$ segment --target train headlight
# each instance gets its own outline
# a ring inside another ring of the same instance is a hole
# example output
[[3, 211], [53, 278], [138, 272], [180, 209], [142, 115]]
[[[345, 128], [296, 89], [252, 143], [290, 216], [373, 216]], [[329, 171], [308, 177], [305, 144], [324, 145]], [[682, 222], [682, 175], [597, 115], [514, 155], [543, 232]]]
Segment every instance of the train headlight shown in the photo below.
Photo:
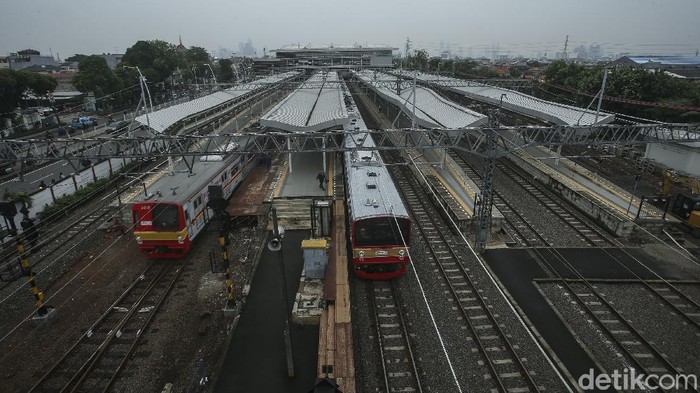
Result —
[[184, 244], [184, 240], [182, 236], [178, 236], [177, 239], [178, 243], [180, 244]]
[[399, 255], [399, 260], [402, 261], [404, 260], [405, 250], [401, 249], [401, 251], [400, 249], [398, 253]]
[[136, 241], [138, 244], [142, 244], [143, 242], [140, 236], [138, 236], [136, 237]]
[[360, 259], [364, 259], [365, 253], [364, 251], [359, 251], [359, 253], [358, 254]]

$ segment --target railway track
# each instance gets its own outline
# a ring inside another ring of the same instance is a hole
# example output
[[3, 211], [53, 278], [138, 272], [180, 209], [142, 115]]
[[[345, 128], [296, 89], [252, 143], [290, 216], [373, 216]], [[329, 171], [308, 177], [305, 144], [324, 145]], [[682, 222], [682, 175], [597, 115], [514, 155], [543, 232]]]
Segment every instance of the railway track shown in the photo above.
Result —
[[459, 253], [452, 244], [456, 243], [448, 227], [436, 217], [440, 216], [428, 202], [429, 198], [411, 174], [396, 166], [391, 166], [390, 170], [395, 182], [403, 191], [406, 203], [411, 212], [413, 225], [420, 233], [427, 243], [429, 252], [449, 290], [449, 294], [455, 303], [474, 345], [473, 351], [481, 358], [478, 362], [485, 369], [484, 374], [492, 377], [484, 380], [484, 390], [492, 389], [503, 392], [514, 391], [540, 391], [540, 387], [535, 383], [529, 371], [494, 314], [493, 307], [481, 293], [474, 276], [462, 261], [464, 253]]
[[111, 387], [129, 359], [170, 291], [181, 275], [185, 265], [169, 263], [152, 263], [109, 308], [51, 368], [32, 388], [29, 392], [77, 392], [81, 391], [98, 392], [105, 392]]
[[[658, 348], [640, 332], [632, 326], [596, 288], [546, 239], [531, 225], [522, 216], [512, 205], [495, 192], [494, 203], [502, 212], [515, 238], [524, 241], [524, 246], [535, 247], [531, 251], [538, 263], [546, 273], [562, 280], [562, 287], [586, 314], [598, 323], [599, 329], [615, 343], [627, 363], [643, 370], [648, 374], [679, 373]], [[607, 245], [617, 248], [643, 266], [641, 262], [616, 242], [607, 238], [582, 220], [574, 217], [566, 222], [584, 236], [591, 246], [599, 247], [647, 288], [664, 302], [677, 314], [683, 317], [691, 324], [700, 328], [700, 306], [672, 284], [663, 279], [658, 283], [650, 283], [643, 279], [632, 269], [611, 253], [609, 249], [602, 248], [603, 239], [607, 239]], [[560, 216], [559, 211], [566, 212], [559, 202], [538, 187], [531, 185], [508, 164], [500, 164], [499, 168], [520, 185], [541, 201], [554, 213]], [[455, 154], [456, 162], [466, 164], [462, 166], [469, 176], [478, 176], [475, 170], [464, 160]], [[581, 282], [573, 284], [564, 279], [571, 274]], [[547, 253], [554, 257], [558, 264], [551, 263]]]
[[[557, 276], [561, 281], [561, 287], [570, 294], [569, 298], [577, 304], [598, 327], [598, 331], [607, 336], [619, 351], [620, 356], [624, 358], [623, 367], [631, 366], [641, 370], [646, 374], [670, 374], [677, 375], [681, 374], [680, 370], [670, 362], [660, 349], [641, 332], [632, 325], [595, 286], [589, 281], [554, 248], [544, 250], [540, 249], [536, 251], [542, 260]], [[558, 268], [546, 257], [545, 253], [552, 255], [557, 262]], [[578, 282], [572, 282], [565, 279], [565, 275], [571, 274], [576, 278]], [[563, 273], [560, 268], [566, 268]]]
[[[541, 185], [531, 183], [510, 163], [498, 161], [497, 166], [507, 176], [540, 201], [550, 211], [560, 217], [586, 240], [590, 246], [601, 247], [612, 247], [620, 250], [630, 259], [658, 278], [659, 282], [651, 283], [643, 278], [629, 266], [608, 250], [603, 251], [608, 255], [632, 276], [640, 281], [649, 291], [655, 295], [678, 315], [684, 318], [687, 322], [700, 330], [700, 305], [675, 286], [648, 268], [637, 258], [629, 252], [619, 243], [580, 217], [580, 213], [564, 207], [565, 204], [560, 201]], [[531, 247], [552, 247], [548, 240], [539, 235], [533, 226], [528, 223], [516, 209], [496, 192], [494, 198], [494, 204], [504, 214], [509, 232], [519, 244]], [[480, 177], [473, 167], [454, 151], [449, 153], [461, 167], [472, 179]], [[540, 263], [546, 271], [551, 272], [549, 268]]]
[[415, 358], [411, 346], [410, 337], [406, 328], [406, 323], [398, 299], [398, 294], [393, 281], [370, 281], [370, 303], [374, 312], [373, 314], [384, 379], [385, 392], [422, 392], [423, 390]]
[[504, 160], [498, 160], [496, 166], [507, 176], [536, 199], [551, 212], [562, 219], [566, 224], [577, 232], [590, 246], [599, 247], [611, 246], [616, 247], [621, 245], [620, 243], [611, 239], [611, 235], [605, 233], [593, 225], [589, 224], [587, 220], [583, 218], [581, 214], [574, 209], [568, 206], [542, 185], [528, 180], [511, 162]]
[[[589, 246], [600, 247], [611, 246], [616, 247], [620, 245], [603, 232], [589, 223], [577, 212], [573, 208], [569, 207], [541, 185], [535, 185], [510, 164], [499, 160], [496, 165], [507, 176], [534, 198], [543, 206], [578, 234], [579, 239]], [[542, 238], [537, 231], [517, 210], [510, 201], [497, 191], [494, 191], [494, 204], [504, 215], [509, 232], [514, 241], [521, 246], [536, 247], [546, 247], [550, 244], [549, 239]], [[471, 179], [481, 179], [481, 176], [472, 165], [456, 152], [450, 149], [449, 154]]]
[[[34, 268], [52, 259], [57, 260], [68, 250], [75, 245], [75, 240], [80, 236], [84, 236], [87, 232], [103, 223], [113, 209], [104, 201], [117, 198], [118, 194], [124, 195], [132, 189], [136, 189], [142, 186], [137, 181], [130, 186], [119, 191], [109, 186], [109, 190], [99, 189], [86, 196], [83, 202], [78, 201], [76, 206], [72, 206], [63, 212], [47, 219], [46, 223], [37, 229], [40, 233], [40, 241], [30, 248], [30, 257], [31, 267]], [[19, 256], [15, 248], [6, 250], [1, 254], [0, 275], [0, 291], [12, 285], [16, 280], [24, 275], [20, 265]], [[75, 218], [68, 216], [71, 211], [82, 207], [87, 207], [87, 211], [81, 213], [80, 217]], [[165, 163], [165, 161], [155, 166], [156, 169]], [[26, 239], [24, 247], [28, 246]]]
[[[503, 214], [508, 233], [515, 242], [521, 246], [540, 247], [546, 246], [546, 244], [538, 234], [532, 225], [505, 199], [496, 191], [494, 194], [494, 199], [493, 203], [499, 210]], [[449, 154], [464, 171], [466, 175], [472, 179], [481, 179], [480, 175], [475, 168], [454, 151], [449, 150]]]

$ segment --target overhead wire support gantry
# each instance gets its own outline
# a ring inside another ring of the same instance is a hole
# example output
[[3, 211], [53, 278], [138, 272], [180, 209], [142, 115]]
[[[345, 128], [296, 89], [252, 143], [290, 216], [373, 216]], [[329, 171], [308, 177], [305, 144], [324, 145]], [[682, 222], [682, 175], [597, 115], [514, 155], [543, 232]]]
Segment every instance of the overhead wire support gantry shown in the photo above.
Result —
[[[46, 162], [70, 159], [92, 159], [162, 157], [172, 155], [187, 158], [214, 154], [233, 153], [339, 152], [348, 150], [343, 143], [344, 137], [354, 138], [360, 147], [365, 133], [372, 133], [380, 141], [370, 150], [383, 150], [413, 148], [452, 148], [484, 156], [487, 137], [483, 127], [465, 127], [452, 129], [433, 128], [429, 129], [414, 128], [374, 130], [340, 130], [295, 132], [261, 131], [214, 135], [153, 135], [146, 138], [140, 137], [113, 138], [109, 137], [62, 138], [52, 140], [55, 149], [47, 150], [45, 141], [40, 139], [14, 140], [8, 139], [0, 141], [0, 161], [41, 160]], [[671, 142], [700, 142], [700, 123], [661, 124], [554, 126], [503, 126], [489, 127], [494, 132], [499, 143], [499, 156], [531, 146], [639, 144]], [[391, 138], [393, 146], [384, 146], [383, 142]]]

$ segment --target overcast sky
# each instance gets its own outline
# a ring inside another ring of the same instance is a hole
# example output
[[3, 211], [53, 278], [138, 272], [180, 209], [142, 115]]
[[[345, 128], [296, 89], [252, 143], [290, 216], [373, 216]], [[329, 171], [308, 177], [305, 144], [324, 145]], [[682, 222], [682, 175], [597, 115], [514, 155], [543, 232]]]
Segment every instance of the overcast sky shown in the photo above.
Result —
[[447, 43], [453, 51], [478, 56], [497, 45], [500, 53], [525, 54], [548, 53], [550, 57], [563, 49], [565, 36], [569, 34], [569, 51], [581, 44], [601, 43], [607, 54], [626, 52], [637, 54], [674, 54], [693, 55], [700, 47], [700, 0], [349, 0], [77, 0], [0, 0], [0, 55], [31, 47], [47, 54], [50, 49], [63, 59], [75, 53], [122, 53], [138, 40], [160, 39], [176, 43], [180, 33], [186, 46], [201, 46], [210, 51], [220, 46], [238, 51], [238, 43], [250, 38], [261, 56], [263, 48], [272, 49], [295, 43], [320, 45], [385, 44], [403, 48], [409, 36], [415, 49], [424, 48], [435, 54]]

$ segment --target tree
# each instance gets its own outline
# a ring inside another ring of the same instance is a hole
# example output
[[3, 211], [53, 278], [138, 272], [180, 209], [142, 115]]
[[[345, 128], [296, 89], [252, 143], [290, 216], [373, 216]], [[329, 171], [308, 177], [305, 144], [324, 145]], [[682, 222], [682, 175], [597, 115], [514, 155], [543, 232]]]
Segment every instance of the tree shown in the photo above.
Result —
[[187, 62], [195, 64], [200, 63], [209, 63], [209, 54], [205, 49], [200, 47], [193, 46], [186, 50], [185, 55]]
[[0, 69], [0, 113], [4, 113], [11, 112], [14, 108], [18, 107], [24, 91], [24, 87], [22, 86], [20, 81], [17, 81], [16, 72], [9, 69]]
[[127, 49], [125, 54], [122, 59], [122, 64], [138, 67], [150, 82], [156, 83], [164, 81], [169, 78], [176, 69], [183, 66], [185, 62], [183, 54], [178, 51], [174, 45], [161, 40], [153, 40], [151, 41], [138, 41], [131, 47]]
[[8, 69], [0, 69], [0, 113], [6, 113], [12, 111], [19, 106], [22, 98], [25, 93], [29, 92], [37, 96], [43, 96], [54, 90], [57, 86], [57, 82], [49, 76], [22, 71], [15, 71]]
[[78, 63], [84, 59], [88, 55], [80, 54], [74, 54], [74, 55], [69, 57], [64, 60], [67, 62], [78, 62]]
[[79, 67], [80, 71], [75, 74], [73, 78], [73, 83], [78, 90], [84, 92], [93, 92], [97, 98], [114, 92], [120, 89], [122, 84], [120, 80], [112, 70], [108, 66], [106, 60], [102, 57], [93, 55], [85, 58], [80, 62]]
[[58, 84], [55, 79], [45, 75], [32, 73], [26, 73], [26, 89], [38, 97], [44, 96], [51, 92], [55, 90]]
[[232, 82], [234, 79], [234, 73], [232, 67], [233, 62], [229, 59], [223, 59], [219, 61], [220, 74], [219, 78], [221, 82]]
[[[691, 81], [675, 78], [660, 70], [655, 71], [639, 68], [615, 68], [609, 70], [605, 91], [605, 95], [609, 96], [655, 103], [683, 106], [700, 106], [700, 85]], [[591, 102], [592, 98], [601, 88], [604, 70], [601, 66], [585, 66], [573, 63], [568, 64], [563, 61], [555, 61], [542, 71], [549, 86], [567, 89], [556, 92], [558, 96], [563, 96], [568, 102], [573, 101], [582, 106], [586, 106]], [[603, 110], [626, 113], [626, 114], [665, 121], [689, 121], [686, 119], [696, 119], [697, 115], [693, 112], [653, 105], [638, 105], [607, 100], [603, 105]], [[551, 95], [543, 98], [552, 99]]]
[[424, 49], [420, 49], [413, 54], [409, 59], [409, 68], [423, 69], [427, 68], [429, 56], [428, 52]]

